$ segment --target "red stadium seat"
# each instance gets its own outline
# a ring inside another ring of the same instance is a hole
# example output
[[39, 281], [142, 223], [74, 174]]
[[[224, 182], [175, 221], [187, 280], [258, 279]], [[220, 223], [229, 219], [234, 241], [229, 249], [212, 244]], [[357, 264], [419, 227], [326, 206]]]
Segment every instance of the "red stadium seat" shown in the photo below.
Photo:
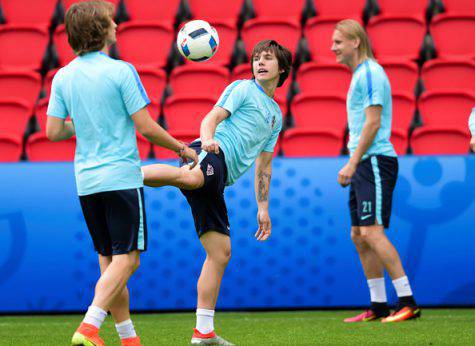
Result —
[[283, 152], [285, 157], [308, 157], [321, 156], [334, 157], [340, 155], [343, 143], [343, 132], [333, 130], [311, 129], [296, 129], [289, 129], [284, 133], [282, 145]]
[[264, 18], [285, 19], [292, 20], [298, 23], [300, 21], [304, 8], [306, 1], [304, 0], [293, 0], [291, 6], [288, 0], [252, 0], [253, 7], [256, 17], [260, 18]]
[[366, 4], [366, 0], [313, 0], [316, 11], [318, 16], [322, 17], [323, 16], [327, 17], [328, 16], [332, 17], [337, 16], [342, 19], [346, 18], [353, 17], [361, 18]]
[[[313, 61], [322, 62], [335, 63], [336, 61], [335, 54], [331, 51], [332, 43], [332, 38], [336, 24], [343, 18], [339, 17], [325, 18], [315, 17], [308, 21], [304, 29], [304, 34], [307, 39], [309, 50]], [[361, 20], [353, 17], [352, 19], [358, 20], [361, 24]]]
[[144, 137], [141, 134], [137, 133], [137, 146], [139, 153], [140, 159], [143, 160], [149, 159], [148, 158], [151, 148], [151, 143]]
[[27, 124], [32, 114], [32, 105], [25, 101], [21, 99], [10, 99], [0, 98], [0, 133], [6, 133], [15, 135], [19, 136], [23, 136], [25, 132]]
[[137, 68], [157, 68], [166, 66], [168, 56], [174, 40], [174, 33], [172, 27], [161, 23], [139, 22], [128, 22], [119, 26], [117, 33], [117, 45], [121, 59], [130, 62]]
[[299, 25], [293, 21], [289, 20], [263, 19], [253, 19], [245, 22], [242, 32], [242, 37], [245, 44], [247, 54], [250, 55], [255, 45], [262, 40], [269, 39], [275, 40], [287, 48], [295, 55], [301, 35], [301, 31]]
[[475, 60], [464, 59], [462, 60], [453, 60], [435, 59], [427, 62], [422, 66], [421, 77], [424, 84], [425, 90], [430, 91], [455, 89], [460, 90], [467, 90], [474, 89], [475, 83]]
[[29, 72], [25, 71], [19, 72], [7, 71], [0, 71], [0, 94], [2, 97], [13, 98], [18, 98], [26, 100], [29, 104], [33, 105], [39, 96], [41, 89], [41, 78], [39, 74], [35, 72]]
[[43, 99], [41, 100], [40, 100], [35, 109], [35, 114], [37, 122], [41, 131], [45, 132], [46, 131], [47, 111], [49, 99]]
[[[66, 12], [72, 4], [75, 3], [80, 2], [87, 1], [89, 0], [62, 0], [60, 1], [64, 4], [63, 5]], [[119, 5], [120, 0], [107, 0], [107, 1], [112, 3], [117, 9], [118, 3]]]
[[59, 64], [60, 66], [64, 66], [68, 64], [72, 60], [76, 57], [73, 51], [68, 42], [67, 34], [65, 29], [65, 25], [61, 25], [56, 28], [53, 36], [53, 40], [57, 55]]
[[74, 137], [67, 140], [56, 142], [50, 141], [43, 132], [32, 134], [29, 138], [26, 145], [26, 151], [29, 161], [74, 161], [76, 142]]
[[[232, 74], [232, 81], [246, 79], [252, 79], [252, 72], [251, 68], [250, 63], [246, 63], [237, 66], [233, 69]], [[282, 86], [277, 88], [275, 94], [276, 98], [283, 100], [287, 100], [289, 89], [292, 83], [292, 74], [286, 80]]]
[[[217, 30], [219, 38], [219, 47], [215, 54], [212, 58], [207, 61], [200, 62], [200, 65], [220, 65], [225, 66], [230, 65], [234, 50], [238, 33], [237, 27], [228, 23], [222, 22], [210, 22], [211, 25]], [[189, 60], [185, 60], [186, 63], [192, 65], [197, 63]]]
[[41, 25], [45, 27], [48, 27], [54, 14], [57, 3], [57, 0], [44, 0], [40, 1], [36, 0], [0, 0], [0, 7], [2, 8], [7, 24], [16, 24]]
[[244, 0], [228, 0], [224, 1], [206, 0], [188, 0], [190, 7], [191, 12], [194, 19], [200, 19], [205, 20], [209, 22], [225, 22], [232, 26], [236, 26], [243, 4]]
[[[192, 142], [199, 137], [199, 132], [186, 132], [174, 131], [170, 131], [171, 135], [178, 140], [188, 144]], [[153, 146], [153, 150], [155, 155], [155, 158], [160, 159], [178, 159], [177, 154], [174, 152], [163, 147], [157, 146]]]
[[382, 14], [401, 15], [408, 16], [412, 16], [416, 15], [422, 19], [424, 19], [426, 10], [429, 4], [429, 0], [396, 0], [398, 1], [390, 0], [377, 0], [381, 13]]
[[466, 57], [475, 56], [475, 40], [473, 40], [473, 34], [475, 31], [475, 14], [469, 15], [446, 15], [442, 14], [435, 17], [430, 26], [430, 31], [433, 38], [438, 57]]
[[429, 92], [424, 92], [419, 99], [419, 109], [422, 119], [424, 125], [435, 126], [446, 126], [467, 127], [467, 120], [475, 103], [475, 94], [462, 91], [431, 91]]
[[216, 97], [211, 97], [207, 95], [202, 96], [194, 94], [195, 95], [186, 95], [172, 96], [167, 99], [164, 105], [164, 115], [168, 126], [168, 130], [173, 131], [188, 132], [195, 133], [199, 132], [201, 122], [204, 117], [214, 106], [217, 100]]
[[350, 70], [345, 66], [338, 64], [308, 62], [300, 66], [296, 78], [299, 88], [302, 93], [320, 93], [324, 94], [333, 93], [343, 95], [347, 93], [350, 85], [352, 75]]
[[343, 133], [347, 122], [346, 101], [344, 96], [332, 94], [325, 95], [312, 93], [314, 94], [298, 94], [293, 100], [290, 106], [296, 128], [330, 128], [339, 130]]
[[2, 133], [0, 131], [0, 162], [14, 162], [19, 161], [21, 156], [22, 150], [22, 141], [20, 136]]
[[40, 70], [46, 52], [49, 39], [48, 29], [38, 26], [12, 25], [0, 25], [0, 69], [5, 69]]
[[445, 9], [446, 13], [451, 14], [453, 13], [458, 14], [475, 14], [475, 1], [471, 0], [443, 0], [443, 2]]
[[399, 129], [404, 131], [407, 133], [414, 117], [416, 107], [415, 96], [411, 93], [404, 93], [401, 92], [397, 93], [393, 93], [392, 98], [393, 105], [392, 122], [392, 129]]
[[400, 61], [380, 60], [379, 62], [383, 67], [389, 79], [392, 92], [405, 92], [414, 93], [417, 83], [419, 77], [418, 72], [418, 68], [415, 62], [409, 61]]
[[174, 95], [181, 94], [192, 94], [198, 91], [202, 94], [208, 94], [213, 97], [218, 97], [229, 83], [230, 75], [229, 70], [220, 66], [203, 65], [195, 64], [191, 64], [178, 67], [173, 70], [170, 76], [170, 85]]
[[45, 98], [49, 99], [51, 91], [52, 80], [53, 80], [55, 74], [57, 73], [58, 69], [54, 69], [49, 71], [48, 72], [44, 79], [43, 84], [42, 91], [43, 89], [43, 98]]
[[374, 53], [378, 59], [416, 60], [419, 56], [426, 30], [425, 24], [423, 20], [416, 16], [410, 17], [382, 15], [371, 19], [368, 24], [367, 29], [371, 42]]
[[436, 127], [430, 126], [424, 126], [417, 129], [412, 133], [411, 140], [411, 146], [414, 154], [419, 155], [444, 155], [457, 154], [461, 155], [469, 153], [469, 148], [470, 136], [465, 127], [459, 128]]
[[142, 68], [144, 69], [138, 69], [138, 73], [149, 98], [155, 102], [160, 103], [167, 83], [167, 79], [166, 74], [164, 70], [158, 69]]
[[169, 0], [165, 1], [149, 0], [126, 0], [124, 1], [127, 13], [129, 16], [130, 20], [137, 21], [153, 21], [168, 22], [169, 25], [173, 25], [179, 8], [180, 0]]
[[407, 153], [408, 145], [408, 138], [407, 131], [399, 129], [393, 129], [391, 133], [391, 138], [390, 140], [395, 150], [398, 155], [404, 155]]

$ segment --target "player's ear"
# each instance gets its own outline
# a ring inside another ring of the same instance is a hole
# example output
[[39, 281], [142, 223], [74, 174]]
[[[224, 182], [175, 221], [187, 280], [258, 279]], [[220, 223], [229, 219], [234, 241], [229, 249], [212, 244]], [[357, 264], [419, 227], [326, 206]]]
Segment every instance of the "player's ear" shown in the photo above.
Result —
[[354, 49], [358, 49], [359, 46], [361, 42], [362, 41], [358, 38], [357, 38], [353, 40], [353, 47]]

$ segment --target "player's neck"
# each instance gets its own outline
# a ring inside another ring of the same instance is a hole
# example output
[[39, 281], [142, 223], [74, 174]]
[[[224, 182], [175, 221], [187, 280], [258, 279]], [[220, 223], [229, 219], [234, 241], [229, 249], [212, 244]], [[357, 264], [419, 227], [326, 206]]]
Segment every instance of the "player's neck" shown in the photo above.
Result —
[[101, 49], [101, 53], [102, 52], [107, 55], [109, 55], [109, 47], [110, 46], [106, 45]]
[[274, 80], [264, 81], [258, 81], [256, 78], [256, 83], [263, 89], [267, 96], [268, 96], [273, 99], [278, 82], [278, 79]]
[[363, 56], [355, 55], [351, 61], [349, 61], [348, 66], [351, 70], [353, 72], [355, 72], [356, 68], [362, 63], [369, 58], [365, 57], [367, 56]]

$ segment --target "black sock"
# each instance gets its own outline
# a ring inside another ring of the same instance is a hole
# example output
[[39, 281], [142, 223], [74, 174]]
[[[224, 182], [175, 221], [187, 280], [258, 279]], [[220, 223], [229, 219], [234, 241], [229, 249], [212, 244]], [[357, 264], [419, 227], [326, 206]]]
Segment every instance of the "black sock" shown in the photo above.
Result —
[[371, 302], [371, 309], [376, 315], [385, 317], [389, 315], [390, 313], [389, 307], [387, 303], [385, 302]]
[[407, 306], [412, 307], [417, 307], [417, 305], [413, 296], [411, 295], [409, 296], [407, 296], [399, 297], [399, 301], [398, 306], [399, 309]]

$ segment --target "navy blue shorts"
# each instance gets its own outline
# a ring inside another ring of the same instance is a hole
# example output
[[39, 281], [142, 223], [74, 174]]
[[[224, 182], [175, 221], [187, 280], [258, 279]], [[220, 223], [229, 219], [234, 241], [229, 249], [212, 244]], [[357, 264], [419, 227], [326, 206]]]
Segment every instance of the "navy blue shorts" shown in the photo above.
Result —
[[369, 226], [378, 224], [388, 228], [391, 214], [393, 192], [396, 184], [398, 173], [398, 161], [396, 157], [378, 155], [372, 156], [360, 162], [354, 175], [351, 180], [349, 205], [350, 209], [352, 226]]
[[226, 185], [227, 175], [227, 169], [224, 154], [222, 150], [218, 154], [201, 152], [201, 141], [195, 141], [188, 146], [195, 150], [199, 156], [201, 154], [205, 157], [200, 157], [200, 167], [204, 176], [204, 184], [201, 188], [193, 190], [181, 190], [183, 194], [186, 198], [191, 208], [196, 231], [199, 237], [209, 231], [214, 231], [230, 236], [227, 208], [224, 198], [224, 189]]
[[107, 256], [125, 254], [135, 250], [145, 251], [147, 244], [147, 230], [143, 188], [131, 189], [102, 192], [89, 195], [80, 196], [80, 202], [85, 219], [87, 225], [93, 241], [95, 249], [100, 255]]

